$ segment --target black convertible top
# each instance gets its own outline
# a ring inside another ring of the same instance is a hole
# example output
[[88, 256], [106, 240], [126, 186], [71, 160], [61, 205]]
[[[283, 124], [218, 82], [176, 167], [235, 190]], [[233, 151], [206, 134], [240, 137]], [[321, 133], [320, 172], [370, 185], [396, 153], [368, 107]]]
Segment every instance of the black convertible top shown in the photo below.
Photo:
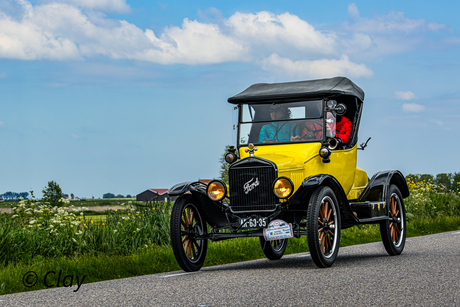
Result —
[[255, 103], [264, 103], [264, 100], [298, 98], [310, 98], [325, 95], [348, 95], [356, 97], [362, 101], [364, 100], [364, 94], [363, 90], [346, 77], [335, 77], [333, 78], [283, 83], [262, 83], [254, 84], [242, 92], [232, 97], [228, 98], [228, 103], [237, 104], [250, 102]]

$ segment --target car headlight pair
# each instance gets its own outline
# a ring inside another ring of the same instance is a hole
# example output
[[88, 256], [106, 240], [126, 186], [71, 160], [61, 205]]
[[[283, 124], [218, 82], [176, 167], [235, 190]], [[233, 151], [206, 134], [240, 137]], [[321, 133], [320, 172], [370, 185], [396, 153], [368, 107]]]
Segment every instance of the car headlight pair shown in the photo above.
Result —
[[[279, 177], [274, 181], [273, 186], [273, 191], [276, 196], [281, 199], [285, 199], [291, 196], [294, 190], [294, 187], [292, 182], [289, 178], [285, 177]], [[210, 199], [214, 201], [220, 201], [226, 197], [227, 193], [227, 187], [222, 181], [218, 180], [213, 180], [208, 184], [207, 189], [207, 194]]]

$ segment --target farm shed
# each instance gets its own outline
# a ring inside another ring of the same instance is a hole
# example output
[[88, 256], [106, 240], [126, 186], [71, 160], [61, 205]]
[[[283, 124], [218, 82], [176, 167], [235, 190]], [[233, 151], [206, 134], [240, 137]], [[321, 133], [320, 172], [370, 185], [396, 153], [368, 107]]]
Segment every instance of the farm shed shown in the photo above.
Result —
[[144, 201], [142, 202], [151, 201], [157, 201], [155, 200], [162, 201], [166, 201], [170, 198], [168, 193], [169, 189], [148, 189], [136, 195], [136, 201]]

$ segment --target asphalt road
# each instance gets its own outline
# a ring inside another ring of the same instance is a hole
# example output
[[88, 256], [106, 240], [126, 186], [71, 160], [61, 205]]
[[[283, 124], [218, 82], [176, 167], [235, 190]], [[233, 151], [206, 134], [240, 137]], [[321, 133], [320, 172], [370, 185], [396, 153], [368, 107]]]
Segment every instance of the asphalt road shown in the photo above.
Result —
[[184, 306], [384, 306], [460, 306], [460, 231], [407, 239], [404, 253], [399, 256], [388, 257], [381, 242], [340, 248], [338, 257], [333, 267], [326, 269], [317, 269], [308, 253], [284, 256], [280, 261], [259, 260], [204, 268], [196, 273], [173, 272], [87, 284], [83, 283], [77, 292], [72, 292], [78, 287], [58, 288], [0, 296], [0, 306]]

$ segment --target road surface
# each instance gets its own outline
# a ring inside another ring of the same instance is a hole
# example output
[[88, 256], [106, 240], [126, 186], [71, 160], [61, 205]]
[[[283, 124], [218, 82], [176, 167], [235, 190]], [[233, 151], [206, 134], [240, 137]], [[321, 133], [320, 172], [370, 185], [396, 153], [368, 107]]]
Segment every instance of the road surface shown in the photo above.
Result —
[[333, 267], [326, 269], [318, 269], [313, 263], [309, 254], [305, 253], [285, 256], [281, 260], [273, 261], [265, 259], [204, 268], [196, 273], [173, 272], [87, 284], [83, 283], [76, 293], [76, 286], [65, 288], [52, 288], [44, 290], [0, 296], [0, 307], [7, 306], [384, 306], [460, 306], [460, 231], [407, 239], [404, 253], [399, 256], [388, 256], [381, 242], [340, 248], [338, 257]]

